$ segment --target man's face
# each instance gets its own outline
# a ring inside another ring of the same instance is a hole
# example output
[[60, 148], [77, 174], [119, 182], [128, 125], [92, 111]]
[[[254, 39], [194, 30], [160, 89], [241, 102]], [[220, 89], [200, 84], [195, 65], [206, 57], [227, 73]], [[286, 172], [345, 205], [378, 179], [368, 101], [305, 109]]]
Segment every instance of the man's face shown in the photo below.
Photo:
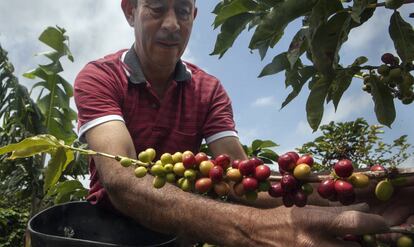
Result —
[[136, 49], [140, 58], [141, 63], [147, 63], [154, 64], [158, 66], [174, 66], [184, 52], [190, 36], [193, 22], [196, 15], [196, 10], [194, 4], [194, 0], [139, 0], [136, 10], [134, 10], [134, 25], [136, 44]]

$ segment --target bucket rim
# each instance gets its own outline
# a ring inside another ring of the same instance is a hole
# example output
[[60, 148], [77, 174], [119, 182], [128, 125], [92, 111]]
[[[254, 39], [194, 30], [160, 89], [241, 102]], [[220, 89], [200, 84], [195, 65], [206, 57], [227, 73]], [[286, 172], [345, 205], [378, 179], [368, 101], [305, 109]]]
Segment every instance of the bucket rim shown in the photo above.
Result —
[[[73, 204], [91, 204], [87, 201], [70, 201], [72, 202], [68, 202], [57, 204], [42, 210], [37, 213], [32, 217], [30, 219], [28, 223], [28, 227], [29, 233], [30, 235], [34, 234], [45, 237], [52, 238], [56, 240], [62, 240], [74, 242], [78, 242], [79, 241], [86, 244], [93, 244], [100, 245], [104, 247], [157, 247], [161, 245], [161, 244], [132, 246], [130, 245], [124, 245], [108, 243], [101, 242], [90, 240], [81, 239], [75, 238], [71, 238], [53, 235], [51, 235], [43, 233], [33, 230], [32, 226], [32, 222], [41, 214], [48, 210], [66, 205]], [[168, 244], [172, 243], [177, 240], [177, 237], [171, 237], [173, 238], [163, 243], [162, 244]]]

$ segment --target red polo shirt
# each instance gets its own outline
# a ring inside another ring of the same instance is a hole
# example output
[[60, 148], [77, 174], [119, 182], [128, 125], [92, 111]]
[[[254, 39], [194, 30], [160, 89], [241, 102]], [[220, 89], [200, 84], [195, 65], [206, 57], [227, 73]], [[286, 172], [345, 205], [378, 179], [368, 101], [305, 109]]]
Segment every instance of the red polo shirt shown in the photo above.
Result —
[[[149, 82], [145, 80], [139, 61], [134, 49], [123, 50], [99, 60], [88, 63], [76, 78], [74, 87], [75, 93], [75, 101], [78, 111], [78, 121], [79, 135], [82, 139], [84, 133], [95, 126], [110, 121], [123, 121], [131, 134], [137, 153], [150, 147], [154, 148], [159, 156], [166, 152], [171, 153], [188, 150], [197, 152], [203, 139], [208, 143], [227, 136], [237, 136], [235, 127], [230, 99], [219, 81], [196, 66], [187, 62], [179, 61], [176, 67], [174, 79], [167, 90], [162, 101], [157, 97]], [[105, 191], [99, 181], [99, 177], [93, 160], [90, 161], [90, 168], [91, 181], [88, 200], [94, 203], [101, 201], [109, 201]]]

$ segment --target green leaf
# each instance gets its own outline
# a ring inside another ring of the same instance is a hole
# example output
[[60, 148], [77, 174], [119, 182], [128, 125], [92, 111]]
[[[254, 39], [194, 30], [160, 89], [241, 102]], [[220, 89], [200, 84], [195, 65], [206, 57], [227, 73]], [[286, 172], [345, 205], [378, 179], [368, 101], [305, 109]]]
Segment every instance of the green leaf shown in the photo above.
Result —
[[288, 68], [289, 68], [289, 61], [288, 61], [286, 56], [286, 52], [284, 52], [274, 57], [271, 63], [267, 64], [263, 69], [259, 76], [258, 75], [259, 79], [261, 77], [279, 73], [280, 72]]
[[408, 23], [403, 20], [398, 11], [395, 11], [391, 17], [389, 29], [389, 33], [394, 43], [395, 48], [399, 56], [404, 64], [410, 64], [414, 59], [414, 31], [412, 26]]
[[270, 140], [263, 140], [260, 146], [258, 147], [261, 149], [272, 147], [276, 147], [279, 145], [274, 142]]
[[283, 108], [288, 104], [295, 98], [298, 96], [303, 86], [309, 79], [310, 78], [315, 75], [316, 71], [314, 67], [312, 66], [306, 66], [299, 70], [298, 73], [300, 77], [299, 81], [296, 83], [292, 83], [291, 85], [293, 89], [293, 90], [287, 97], [284, 101], [281, 106], [281, 108]]
[[248, 13], [244, 13], [239, 15], [231, 17], [225, 21], [221, 27], [221, 33], [217, 37], [214, 50], [210, 55], [219, 55], [220, 59], [224, 54], [233, 44], [235, 40], [238, 36], [246, 27], [247, 23], [255, 17], [255, 15]]
[[233, 0], [227, 5], [220, 9], [220, 11], [218, 12], [214, 22], [214, 29], [222, 24], [228, 19], [234, 16], [254, 10], [258, 5], [257, 3], [252, 0]]
[[316, 131], [322, 119], [324, 110], [324, 102], [328, 92], [329, 86], [330, 88], [331, 81], [323, 77], [322, 76], [312, 87], [306, 105], [307, 119], [310, 126], [314, 131]]
[[59, 147], [56, 151], [51, 154], [51, 158], [47, 166], [44, 176], [45, 176], [44, 185], [44, 192], [47, 192], [51, 186], [55, 185], [58, 181], [67, 165], [73, 160], [74, 156], [72, 151], [66, 151], [64, 147]]
[[385, 84], [381, 82], [379, 78], [375, 76], [370, 76], [368, 81], [371, 85], [371, 92], [375, 106], [375, 111], [377, 119], [380, 123], [385, 125], [391, 128], [391, 124], [395, 121], [396, 113], [394, 103], [394, 98], [389, 89]]
[[47, 152], [51, 150], [60, 146], [62, 146], [57, 139], [53, 137], [53, 138], [49, 135], [39, 135], [37, 136], [29, 137], [18, 143], [8, 145], [0, 148], [0, 155], [11, 152], [13, 152], [11, 159], [27, 157], [35, 155], [43, 152]]
[[260, 148], [260, 145], [264, 142], [261, 140], [257, 140], [259, 139], [253, 141], [251, 146], [252, 152], [254, 152]]
[[263, 149], [258, 155], [259, 158], [265, 158], [270, 160], [274, 162], [277, 162], [279, 156], [272, 150], [268, 149]]
[[350, 22], [350, 14], [342, 12], [331, 17], [327, 23], [323, 24], [317, 29], [313, 38], [311, 41], [311, 45], [310, 47], [312, 54], [312, 60], [315, 66], [319, 72], [326, 76], [330, 77], [334, 75], [334, 64], [337, 64], [339, 61], [338, 53], [341, 46], [347, 38], [350, 30], [349, 26]]
[[59, 183], [51, 189], [49, 190], [48, 195], [49, 197], [55, 194], [55, 198], [54, 202], [57, 203], [55, 204], [68, 202], [71, 198], [72, 195], [76, 195], [78, 197], [83, 197], [87, 195], [88, 190], [85, 188], [83, 186], [78, 180], [69, 180], [67, 181], [61, 182]]
[[259, 44], [263, 44], [263, 41], [272, 40], [273, 45], [279, 41], [282, 36], [287, 25], [292, 21], [310, 11], [315, 4], [317, 0], [288, 0], [290, 1], [285, 1], [278, 6], [274, 7], [271, 12], [266, 15], [257, 27], [250, 42], [249, 47], [251, 49], [257, 49]]
[[363, 12], [364, 12], [367, 7], [369, 3], [369, 1], [367, 0], [356, 0], [352, 1], [354, 2], [352, 9], [351, 16], [354, 21], [358, 23], [362, 22], [361, 21], [361, 17], [360, 17]]
[[331, 89], [330, 96], [333, 101], [334, 106], [336, 111], [339, 104], [340, 100], [344, 93], [349, 87], [355, 74], [359, 72], [352, 69], [343, 69], [338, 72], [331, 86], [330, 91]]
[[64, 45], [65, 38], [62, 32], [57, 28], [52, 27], [48, 27], [45, 31], [43, 31], [39, 38], [40, 41], [52, 48], [56, 50], [57, 52], [62, 53], [64, 52], [64, 48], [63, 43]]
[[302, 28], [296, 33], [296, 34], [292, 40], [289, 47], [287, 54], [287, 58], [290, 64], [290, 67], [293, 68], [296, 63], [298, 59], [305, 51], [307, 47], [306, 36], [308, 32], [308, 29]]

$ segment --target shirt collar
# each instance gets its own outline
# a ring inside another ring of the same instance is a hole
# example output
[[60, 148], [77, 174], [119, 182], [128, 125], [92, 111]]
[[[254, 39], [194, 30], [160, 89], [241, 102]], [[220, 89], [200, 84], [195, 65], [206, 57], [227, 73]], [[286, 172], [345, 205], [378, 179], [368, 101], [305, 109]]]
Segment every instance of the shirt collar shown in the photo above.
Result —
[[[134, 84], [137, 84], [144, 83], [147, 81], [141, 68], [141, 65], [137, 55], [133, 46], [126, 52], [125, 57], [123, 62], [127, 65], [129, 74], [129, 81]], [[174, 80], [178, 82], [184, 82], [190, 80], [191, 80], [191, 72], [187, 67], [185, 63], [180, 59], [177, 63], [176, 66], [174, 74]]]

